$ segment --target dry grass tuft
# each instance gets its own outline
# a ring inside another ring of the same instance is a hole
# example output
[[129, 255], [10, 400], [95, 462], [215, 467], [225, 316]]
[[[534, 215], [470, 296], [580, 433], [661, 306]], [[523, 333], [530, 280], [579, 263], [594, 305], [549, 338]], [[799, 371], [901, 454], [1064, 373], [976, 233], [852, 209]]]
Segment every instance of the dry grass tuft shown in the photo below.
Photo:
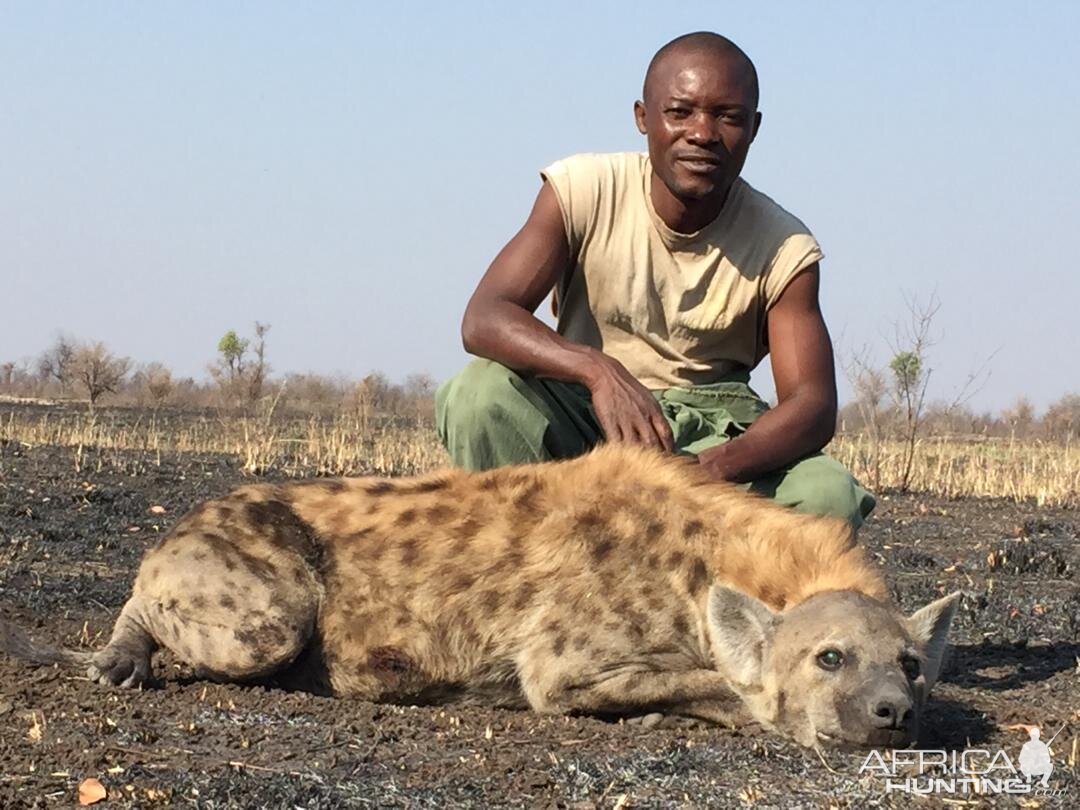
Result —
[[[0, 440], [74, 448], [76, 466], [84, 448], [140, 451], [151, 464], [165, 453], [219, 453], [236, 457], [250, 473], [274, 470], [290, 475], [413, 475], [448, 464], [448, 458], [429, 423], [406, 419], [378, 422], [344, 414], [333, 418], [205, 416], [184, 413], [161, 415], [119, 410], [90, 415], [81, 411], [61, 409], [13, 408], [0, 422]], [[986, 439], [921, 439], [911, 480], [911, 490], [947, 497], [996, 497], [1041, 505], [1070, 507], [1080, 505], [1080, 447], [1070, 443]], [[874, 489], [896, 489], [901, 479], [904, 446], [898, 441], [885, 441], [879, 446], [877, 482], [871, 464], [875, 448], [864, 435], [839, 436], [827, 450]]]

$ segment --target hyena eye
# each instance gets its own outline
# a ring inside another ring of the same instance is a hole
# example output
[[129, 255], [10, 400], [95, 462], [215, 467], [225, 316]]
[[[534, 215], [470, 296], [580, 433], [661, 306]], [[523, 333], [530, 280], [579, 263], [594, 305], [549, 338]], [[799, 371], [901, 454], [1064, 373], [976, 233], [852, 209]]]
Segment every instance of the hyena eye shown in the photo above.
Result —
[[817, 662], [820, 667], [829, 671], [834, 671], [840, 668], [845, 660], [842, 653], [835, 649], [827, 649], [817, 655]]
[[921, 672], [921, 666], [918, 659], [910, 657], [906, 657], [901, 660], [901, 665], [906, 675], [910, 680], [914, 680], [918, 678]]

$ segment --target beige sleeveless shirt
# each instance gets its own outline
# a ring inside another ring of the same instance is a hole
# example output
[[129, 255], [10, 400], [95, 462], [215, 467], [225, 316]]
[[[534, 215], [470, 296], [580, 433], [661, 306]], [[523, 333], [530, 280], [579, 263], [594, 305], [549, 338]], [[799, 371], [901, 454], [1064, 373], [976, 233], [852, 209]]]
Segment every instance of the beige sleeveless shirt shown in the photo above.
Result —
[[697, 233], [683, 234], [670, 230], [653, 209], [649, 187], [652, 166], [644, 153], [576, 154], [541, 171], [559, 199], [574, 267], [555, 289], [559, 333], [574, 342], [598, 348], [619, 361], [649, 389], [709, 384], [755, 367], [767, 354], [766, 314], [795, 275], [823, 257], [819, 245], [804, 224], [740, 178], [736, 180], [718, 217]]

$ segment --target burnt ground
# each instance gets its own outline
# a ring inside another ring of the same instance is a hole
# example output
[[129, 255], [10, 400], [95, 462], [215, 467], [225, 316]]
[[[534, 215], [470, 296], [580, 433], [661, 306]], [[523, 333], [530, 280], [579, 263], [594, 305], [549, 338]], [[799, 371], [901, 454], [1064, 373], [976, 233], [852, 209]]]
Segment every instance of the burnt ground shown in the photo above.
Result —
[[[72, 805], [81, 779], [95, 776], [110, 791], [106, 806], [189, 805], [203, 807], [444, 807], [905, 806], [913, 800], [903, 793], [885, 793], [883, 780], [858, 775], [864, 754], [831, 752], [823, 759], [767, 733], [684, 727], [652, 730], [586, 718], [556, 718], [462, 707], [398, 707], [197, 680], [174, 661], [159, 655], [157, 685], [135, 692], [93, 686], [77, 672], [35, 667], [0, 657], [0, 807]], [[907, 611], [956, 588], [966, 593], [954, 629], [955, 651], [930, 705], [920, 747], [1005, 749], [1014, 760], [1027, 735], [1003, 728], [1012, 723], [1038, 723], [1049, 734], [1068, 723], [1054, 745], [1053, 795], [1006, 800], [1014, 806], [1080, 806], [1077, 752], [1080, 722], [1080, 513], [993, 500], [946, 501], [929, 497], [886, 495], [860, 537], [887, 571], [898, 601]], [[0, 616], [27, 626], [35, 637], [83, 649], [101, 645], [127, 595], [140, 554], [187, 509], [248, 479], [228, 457], [186, 455], [155, 460], [150, 454], [84, 450], [76, 471], [76, 449], [0, 443]], [[967, 804], [977, 797], [954, 794], [952, 803]]]

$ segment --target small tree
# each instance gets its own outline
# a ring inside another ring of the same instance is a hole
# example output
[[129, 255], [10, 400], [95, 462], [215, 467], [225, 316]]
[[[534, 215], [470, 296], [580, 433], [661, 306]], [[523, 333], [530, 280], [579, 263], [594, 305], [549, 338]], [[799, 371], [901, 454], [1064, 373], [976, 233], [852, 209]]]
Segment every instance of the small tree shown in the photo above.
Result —
[[68, 337], [61, 334], [57, 337], [52, 346], [47, 349], [38, 360], [38, 369], [40, 374], [45, 380], [54, 379], [59, 383], [61, 396], [66, 394], [74, 378], [72, 364], [76, 349], [76, 343]]
[[138, 373], [133, 381], [137, 383], [142, 393], [155, 412], [165, 404], [173, 394], [175, 386], [171, 371], [161, 363], [152, 362], [145, 365]]
[[886, 376], [869, 361], [869, 350], [865, 348], [852, 355], [844, 365], [845, 373], [854, 391], [856, 405], [868, 445], [866, 449], [859, 452], [861, 462], [866, 471], [870, 488], [877, 489], [881, 485], [881, 465], [887, 420], [882, 405], [888, 391]]
[[256, 402], [262, 395], [264, 384], [270, 369], [265, 359], [265, 337], [270, 328], [270, 324], [264, 324], [256, 321], [254, 325], [255, 335], [255, 340], [253, 352], [254, 356], [254, 364], [249, 368], [247, 376], [247, 395], [250, 402]]
[[1002, 413], [1002, 418], [1008, 426], [1012, 437], [1026, 438], [1035, 420], [1035, 410], [1033, 405], [1027, 397], [1022, 396], [1017, 399], [1013, 405]]
[[130, 358], [114, 356], [101, 341], [76, 346], [70, 365], [73, 378], [87, 396], [89, 409], [92, 413], [99, 398], [106, 393], [115, 393], [131, 367]]
[[1043, 429], [1046, 435], [1050, 439], [1067, 443], [1071, 442], [1076, 433], [1080, 428], [1080, 394], [1070, 392], [1049, 406], [1042, 419]]
[[228, 330], [219, 341], [217, 349], [220, 356], [219, 362], [229, 382], [233, 383], [242, 378], [245, 370], [244, 357], [249, 344], [249, 340], [239, 338], [234, 330]]

